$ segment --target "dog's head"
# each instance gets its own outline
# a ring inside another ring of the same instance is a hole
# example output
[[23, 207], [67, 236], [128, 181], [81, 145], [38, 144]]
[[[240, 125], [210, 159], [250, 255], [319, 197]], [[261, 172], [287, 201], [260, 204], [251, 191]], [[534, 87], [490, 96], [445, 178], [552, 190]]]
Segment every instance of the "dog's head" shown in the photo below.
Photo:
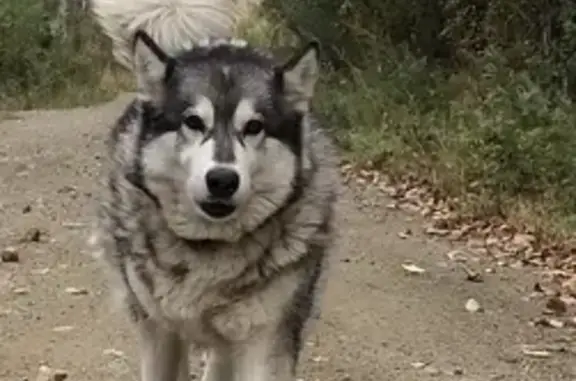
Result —
[[239, 235], [255, 228], [285, 205], [294, 194], [296, 185], [301, 172], [309, 163], [304, 152], [309, 104], [313, 95], [319, 69], [318, 43], [312, 42], [285, 63], [278, 65], [273, 58], [247, 46], [243, 41], [214, 41], [199, 45], [175, 57], [169, 57], [146, 33], [138, 32], [135, 37], [133, 52], [140, 97], [145, 105], [144, 137], [141, 160], [145, 183], [160, 200], [165, 214], [172, 225], [183, 225], [174, 230], [191, 238], [235, 240]]

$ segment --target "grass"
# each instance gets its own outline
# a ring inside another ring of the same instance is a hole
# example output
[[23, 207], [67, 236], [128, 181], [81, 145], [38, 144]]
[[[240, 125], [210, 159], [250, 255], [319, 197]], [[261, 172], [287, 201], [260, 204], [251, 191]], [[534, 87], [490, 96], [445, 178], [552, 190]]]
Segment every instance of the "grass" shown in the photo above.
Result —
[[113, 98], [118, 92], [131, 88], [131, 76], [115, 64], [111, 55], [110, 44], [103, 36], [87, 12], [81, 11], [74, 13], [65, 20], [58, 20], [56, 10], [49, 1], [43, 2], [32, 0], [8, 0], [0, 2], [0, 82], [0, 110], [71, 107], [91, 104]]
[[[415, 173], [440, 195], [459, 199], [460, 213], [475, 218], [497, 216], [550, 237], [564, 237], [573, 233], [576, 225], [576, 113], [572, 102], [561, 88], [542, 86], [541, 76], [550, 75], [550, 68], [544, 60], [514, 68], [497, 48], [490, 49], [465, 70], [448, 72], [432, 68], [400, 46], [375, 39], [370, 49], [362, 45], [361, 51], [370, 51], [370, 62], [361, 70], [351, 66], [345, 70], [336, 70], [326, 67], [317, 92], [317, 107], [326, 115], [327, 123], [348, 160], [360, 165], [374, 165], [396, 178]], [[54, 30], [54, 16], [43, 7], [45, 3], [32, 0], [5, 0], [0, 5], [0, 110], [66, 107], [85, 105], [109, 99], [120, 91], [132, 89], [132, 77], [116, 65], [110, 54], [110, 47], [88, 14], [81, 13]], [[283, 44], [294, 45], [297, 40], [287, 29], [286, 21], [258, 13], [237, 29], [239, 34], [260, 45], [276, 46]]]
[[[449, 73], [426, 64], [398, 45], [384, 44], [380, 41], [374, 48], [376, 59], [364, 69], [338, 70], [325, 69], [322, 82], [317, 91], [317, 108], [325, 114], [330, 128], [348, 160], [360, 166], [370, 164], [399, 179], [409, 174], [422, 179], [441, 196], [457, 199], [460, 214], [472, 218], [501, 217], [520, 228], [534, 231], [543, 238], [560, 239], [573, 235], [576, 223], [576, 113], [572, 101], [559, 88], [543, 88], [540, 74], [548, 69], [544, 61], [520, 70], [511, 68], [497, 49], [490, 50], [469, 69]], [[270, 20], [270, 16], [261, 16], [258, 21], [242, 26], [241, 32], [253, 41], [269, 45], [277, 43], [270, 36], [279, 35], [282, 42], [293, 42], [286, 30], [282, 24]]]

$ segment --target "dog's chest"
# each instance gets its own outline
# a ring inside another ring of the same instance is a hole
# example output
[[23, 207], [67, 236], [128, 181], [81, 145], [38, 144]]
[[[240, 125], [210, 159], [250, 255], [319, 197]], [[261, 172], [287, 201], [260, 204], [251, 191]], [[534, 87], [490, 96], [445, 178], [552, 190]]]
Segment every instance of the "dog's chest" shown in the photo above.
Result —
[[237, 279], [238, 275], [246, 271], [247, 263], [240, 260], [238, 255], [229, 254], [220, 261], [213, 257], [196, 258], [195, 262], [181, 263], [169, 266], [165, 263], [159, 264], [150, 258], [144, 263], [131, 263], [127, 266], [129, 286], [133, 290], [142, 306], [151, 317], [179, 331], [199, 345], [207, 345], [219, 339], [238, 341], [248, 338], [252, 332], [280, 318], [280, 314], [293, 291], [295, 282], [289, 283], [285, 282], [288, 275], [276, 279], [257, 291], [236, 294], [232, 297], [226, 296], [227, 287]]

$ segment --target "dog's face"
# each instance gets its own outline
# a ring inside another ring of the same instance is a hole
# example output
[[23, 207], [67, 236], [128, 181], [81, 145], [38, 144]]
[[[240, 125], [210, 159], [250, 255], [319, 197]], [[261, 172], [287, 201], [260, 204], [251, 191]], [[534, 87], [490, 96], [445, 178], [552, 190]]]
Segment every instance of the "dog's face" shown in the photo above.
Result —
[[198, 238], [225, 238], [233, 231], [252, 229], [281, 207], [293, 193], [295, 180], [302, 168], [303, 131], [306, 127], [306, 116], [318, 74], [318, 46], [313, 42], [285, 64], [277, 67], [273, 60], [237, 42], [198, 46], [174, 58], [166, 56], [158, 46], [144, 33], [137, 33], [134, 46], [135, 64], [140, 94], [147, 103], [149, 119], [144, 128], [149, 129], [148, 138], [142, 149], [142, 160], [144, 175], [149, 187], [160, 199], [167, 211], [171, 207], [181, 221], [203, 226], [204, 232], [192, 234]]

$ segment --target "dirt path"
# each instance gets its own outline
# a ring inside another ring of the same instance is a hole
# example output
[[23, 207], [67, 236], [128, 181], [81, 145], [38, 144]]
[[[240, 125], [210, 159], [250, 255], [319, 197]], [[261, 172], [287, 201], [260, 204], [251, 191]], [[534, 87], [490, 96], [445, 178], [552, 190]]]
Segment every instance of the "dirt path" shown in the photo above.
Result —
[[[570, 347], [575, 332], [566, 329], [539, 328], [528, 325], [529, 319], [541, 315], [542, 305], [521, 299], [530, 293], [535, 278], [525, 270], [502, 270], [486, 275], [483, 283], [468, 282], [460, 269], [445, 258], [450, 246], [417, 234], [404, 240], [397, 237], [407, 227], [418, 233], [420, 223], [406, 221], [407, 215], [382, 209], [363, 210], [358, 206], [367, 198], [348, 190], [340, 205], [343, 221], [343, 236], [340, 241], [340, 260], [334, 270], [326, 298], [323, 319], [310, 339], [300, 377], [307, 381], [374, 381], [457, 380], [576, 381], [576, 357], [573, 352], [553, 353], [547, 358], [533, 358], [522, 353], [521, 344], [552, 344]], [[137, 380], [137, 370], [131, 332], [122, 315], [112, 312], [108, 303], [100, 274], [86, 251], [87, 223], [92, 209], [90, 193], [94, 188], [106, 125], [118, 114], [128, 98], [123, 97], [117, 101], [90, 109], [26, 112], [0, 123], [0, 247], [17, 246], [20, 263], [0, 263], [0, 381], [34, 380], [40, 363], [67, 370], [70, 380]], [[411, 259], [428, 271], [420, 275], [407, 275], [400, 265]], [[40, 229], [40, 241], [18, 246], [18, 241], [31, 229]], [[463, 307], [469, 298], [477, 299], [485, 311], [471, 314]], [[70, 294], [68, 287], [88, 290], [86, 295]], [[422, 368], [417, 362], [431, 363]], [[473, 264], [482, 269], [481, 262]]]

